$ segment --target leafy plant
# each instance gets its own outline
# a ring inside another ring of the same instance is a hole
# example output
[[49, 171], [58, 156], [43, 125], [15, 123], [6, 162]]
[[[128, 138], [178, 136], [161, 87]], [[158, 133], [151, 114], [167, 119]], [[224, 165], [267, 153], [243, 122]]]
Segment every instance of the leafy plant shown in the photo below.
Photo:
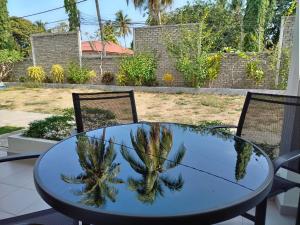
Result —
[[261, 66], [261, 62], [258, 60], [253, 60], [249, 62], [248, 62], [246, 66], [246, 73], [249, 78], [255, 81], [256, 85], [261, 84], [265, 77], [264, 74], [264, 72]]
[[84, 67], [81, 67], [77, 64], [73, 62], [72, 62], [68, 65], [67, 74], [67, 78], [70, 83], [81, 84], [85, 83], [96, 76], [96, 72], [94, 70], [90, 70]]
[[148, 53], [141, 53], [133, 56], [125, 57], [121, 60], [119, 68], [118, 76], [127, 76], [125, 80], [124, 77], [121, 79], [117, 79], [120, 80], [126, 85], [142, 85], [151, 86], [155, 85], [156, 81], [155, 71], [157, 66], [157, 62], [155, 57], [152, 54]]
[[62, 66], [58, 64], [53, 64], [55, 65], [52, 65], [50, 74], [51, 74], [53, 82], [58, 83], [63, 83], [64, 81], [64, 70]]
[[19, 130], [23, 129], [23, 127], [6, 126], [2, 126], [1, 128], [0, 126], [0, 135], [7, 133], [9, 133]]
[[114, 78], [114, 74], [110, 72], [105, 72], [102, 77], [102, 78], [101, 82], [105, 84], [111, 84], [113, 82]]
[[43, 120], [40, 120], [34, 121], [29, 124], [29, 128], [25, 131], [23, 135], [27, 137], [39, 138], [43, 138], [53, 140], [61, 140], [69, 136], [70, 136], [72, 129], [74, 126], [74, 121], [72, 116], [65, 114], [63, 115], [58, 115], [49, 117]]
[[116, 78], [117, 84], [121, 86], [125, 86], [128, 85], [128, 80], [126, 76], [127, 75], [122, 74], [118, 74]]
[[174, 76], [170, 73], [165, 73], [163, 77], [163, 81], [164, 81], [166, 85], [171, 86], [172, 85], [174, 80]]
[[286, 48], [284, 49], [282, 49], [282, 53], [281, 57], [279, 73], [279, 81], [278, 88], [285, 90], [287, 87], [289, 71], [289, 69], [291, 58], [291, 54], [290, 49]]
[[20, 52], [14, 50], [10, 50], [4, 49], [6, 50], [0, 50], [0, 82], [9, 75], [9, 74], [13, 68], [14, 63], [15, 63], [22, 60], [22, 56]]
[[216, 79], [217, 78], [220, 71], [221, 62], [222, 58], [222, 54], [220, 53], [216, 53], [218, 54], [209, 55], [207, 58], [206, 66], [208, 67], [207, 71], [208, 75], [208, 80], [211, 81]]
[[34, 82], [40, 83], [44, 81], [46, 77], [46, 75], [44, 69], [40, 66], [31, 66], [27, 68], [27, 73], [29, 80], [33, 81]]
[[214, 39], [210, 29], [207, 25], [206, 18], [207, 20], [208, 10], [201, 16], [199, 23], [194, 25], [194, 27], [190, 27], [182, 26], [180, 31], [180, 37], [175, 40], [171, 35], [166, 35], [166, 41], [167, 49], [171, 56], [175, 59], [176, 69], [183, 74], [184, 79], [186, 83], [190, 86], [195, 87], [200, 87], [205, 85], [209, 82], [216, 78], [219, 71], [220, 66], [221, 62], [221, 54], [211, 55], [207, 53], [211, 51]]

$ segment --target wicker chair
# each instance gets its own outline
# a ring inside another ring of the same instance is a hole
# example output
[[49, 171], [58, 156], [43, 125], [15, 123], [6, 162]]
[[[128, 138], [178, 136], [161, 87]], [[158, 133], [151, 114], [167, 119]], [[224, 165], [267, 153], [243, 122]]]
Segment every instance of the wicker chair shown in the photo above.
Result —
[[[281, 168], [287, 169], [300, 174], [300, 139], [291, 137], [299, 137], [300, 131], [300, 97], [281, 95], [261, 94], [248, 92], [239, 121], [238, 126], [218, 126], [212, 127], [213, 129], [220, 128], [237, 128], [236, 135], [248, 140], [257, 145], [267, 153], [273, 161], [275, 173]], [[275, 175], [271, 192], [269, 193], [268, 198], [272, 197], [296, 187], [300, 188], [300, 183], [293, 182]], [[247, 213], [241, 216], [253, 221], [257, 224], [261, 225], [265, 224], [267, 202], [266, 199], [260, 204], [256, 208], [255, 216], [251, 215]], [[299, 200], [296, 225], [300, 225], [300, 195]], [[292, 124], [293, 128], [287, 127]], [[282, 136], [286, 137], [282, 140]]]
[[[0, 224], [7, 225], [50, 225], [57, 224], [72, 225], [74, 224], [74, 220], [59, 213], [53, 209], [51, 208], [52, 209], [43, 210], [19, 216], [17, 216], [1, 220], [0, 219]], [[1, 157], [0, 159], [0, 163], [5, 163], [5, 162], [21, 160], [29, 159], [33, 159], [39, 157], [39, 154], [17, 154], [19, 155], [14, 155], [6, 157]]]
[[133, 91], [125, 91], [123, 92], [112, 92], [90, 93], [72, 93], [75, 114], [77, 130], [78, 133], [102, 127], [118, 124], [130, 123], [134, 122], [134, 123], [138, 122], [137, 113], [135, 104], [134, 93]]

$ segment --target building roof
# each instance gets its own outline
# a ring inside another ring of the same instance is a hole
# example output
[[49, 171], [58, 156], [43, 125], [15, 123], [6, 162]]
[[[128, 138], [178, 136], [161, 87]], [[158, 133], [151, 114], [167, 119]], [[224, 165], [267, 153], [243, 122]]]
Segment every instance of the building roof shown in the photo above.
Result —
[[[106, 42], [105, 45], [105, 50], [107, 54], [121, 54], [132, 55], [133, 53], [133, 51], [129, 49], [125, 48], [124, 48], [121, 46], [112, 42]], [[82, 41], [81, 44], [82, 52], [101, 52], [103, 47], [101, 41]]]

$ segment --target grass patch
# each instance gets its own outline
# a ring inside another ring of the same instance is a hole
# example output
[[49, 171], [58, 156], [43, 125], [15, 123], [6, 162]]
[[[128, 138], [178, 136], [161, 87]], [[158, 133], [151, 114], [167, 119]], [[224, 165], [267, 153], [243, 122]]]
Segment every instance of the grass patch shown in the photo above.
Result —
[[13, 103], [4, 104], [6, 103], [2, 104], [0, 104], [0, 109], [14, 109], [15, 107]]
[[25, 106], [36, 105], [46, 105], [50, 103], [47, 101], [38, 101], [36, 102], [28, 102], [24, 103]]
[[0, 135], [13, 132], [19, 130], [23, 129], [23, 127], [6, 126], [2, 126], [4, 127], [0, 127]]

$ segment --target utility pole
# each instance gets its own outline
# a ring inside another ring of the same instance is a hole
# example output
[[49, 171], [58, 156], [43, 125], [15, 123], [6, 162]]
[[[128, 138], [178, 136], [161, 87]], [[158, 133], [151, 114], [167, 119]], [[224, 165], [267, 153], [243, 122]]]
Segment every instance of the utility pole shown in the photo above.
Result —
[[105, 52], [105, 47], [103, 31], [103, 27], [101, 19], [100, 9], [99, 2], [98, 0], [95, 0], [97, 16], [98, 20], [100, 34], [100, 38], [102, 46], [102, 50], [100, 56], [101, 60], [100, 69], [101, 77], [102, 75], [102, 68], [103, 58], [103, 54], [104, 56], [106, 55]]

